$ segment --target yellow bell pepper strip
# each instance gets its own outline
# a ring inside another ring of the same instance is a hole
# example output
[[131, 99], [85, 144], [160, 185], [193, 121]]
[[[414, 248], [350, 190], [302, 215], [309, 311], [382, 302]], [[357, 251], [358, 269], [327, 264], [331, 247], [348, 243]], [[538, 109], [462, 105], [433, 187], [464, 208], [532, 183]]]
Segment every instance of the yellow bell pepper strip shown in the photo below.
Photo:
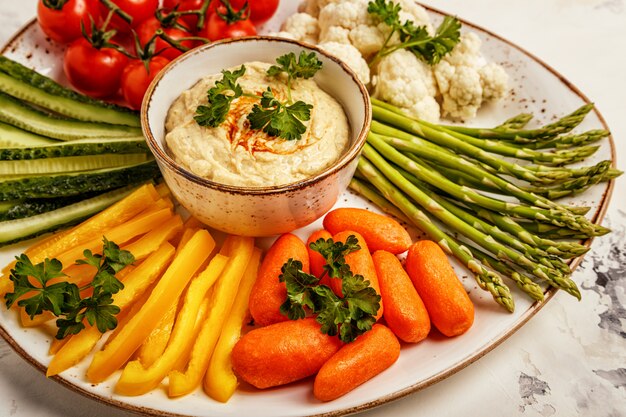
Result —
[[[208, 316], [211, 300], [211, 288], [207, 293], [202, 302], [198, 311], [198, 314], [195, 321], [193, 329], [189, 337], [192, 341], [196, 340], [200, 332], [202, 325]], [[180, 354], [171, 370], [184, 371], [189, 361], [191, 352], [193, 348], [193, 343], [188, 343], [184, 351]]]
[[152, 230], [137, 240], [121, 248], [132, 253], [136, 260], [142, 260], [160, 247], [164, 242], [172, 240], [175, 237], [182, 231], [182, 220], [179, 215], [175, 215], [158, 227]]
[[149, 298], [138, 313], [123, 327], [117, 337], [101, 351], [96, 353], [87, 372], [87, 379], [92, 382], [100, 382], [104, 380], [123, 365], [146, 338], [161, 318], [168, 307], [178, 298], [197, 271], [209, 256], [215, 246], [215, 242], [207, 230], [199, 230], [185, 246], [178, 256], [174, 260], [158, 282]]
[[145, 234], [167, 221], [172, 215], [171, 209], [165, 208], [153, 213], [149, 213], [117, 226], [105, 232], [101, 235], [91, 240], [69, 250], [55, 257], [64, 265], [69, 265], [74, 264], [75, 260], [83, 258], [83, 251], [87, 249], [91, 250], [93, 254], [101, 253], [103, 236], [106, 236], [107, 239], [120, 245], [137, 236]]
[[171, 199], [169, 198], [160, 198], [150, 205], [143, 210], [139, 215], [144, 215], [164, 208], [168, 208], [173, 209], [174, 205]]
[[145, 367], [150, 367], [163, 353], [167, 346], [171, 336], [178, 309], [179, 300], [175, 300], [175, 302], [170, 305], [165, 314], [143, 343], [135, 353], [135, 358]]
[[214, 399], [221, 402], [227, 402], [233, 394], [238, 384], [237, 378], [232, 370], [231, 353], [234, 346], [240, 337], [242, 327], [248, 308], [249, 297], [256, 279], [261, 256], [261, 249], [255, 248], [251, 259], [246, 269], [240, 284], [230, 313], [223, 327], [216, 346], [211, 357], [207, 371], [205, 375], [203, 387], [205, 392]]
[[[58, 239], [51, 239], [47, 244], [39, 245], [37, 249], [26, 250], [33, 264], [42, 262], [46, 257], [52, 259], [76, 246], [95, 238], [101, 238], [103, 233], [125, 222], [134, 217], [160, 198], [152, 183], [141, 186], [129, 195], [106, 209], [76, 226], [67, 233], [63, 233], [62, 237]], [[15, 261], [3, 268], [2, 272], [8, 280], [8, 273], [15, 265]]]
[[190, 216], [185, 222], [185, 227], [190, 228], [194, 228], [198, 229], [201, 228], [206, 228], [207, 226], [200, 221], [195, 217], [194, 216]]
[[[174, 248], [168, 243], [164, 243], [158, 250], [140, 264], [129, 274], [124, 279], [124, 288], [119, 292], [113, 295], [113, 304], [119, 306], [121, 311], [118, 315], [118, 329], [123, 327], [125, 315], [133, 315], [130, 307], [137, 300], [146, 293], [151, 284], [160, 277], [168, 266], [174, 254]], [[88, 325], [83, 331], [70, 337], [67, 343], [58, 350], [48, 367], [47, 376], [55, 375], [73, 366], [89, 354], [102, 336], [97, 327]], [[136, 302], [140, 306], [144, 304]]]
[[48, 355], [54, 355], [70, 340], [71, 336], [72, 335], [69, 335], [63, 339], [59, 339], [53, 338], [50, 344]]
[[179, 252], [193, 235], [200, 229], [196, 228], [191, 228], [185, 227], [180, 237], [177, 247], [177, 252]]
[[56, 319], [55, 315], [48, 311], [44, 311], [40, 314], [35, 316], [31, 319], [30, 317], [22, 307], [19, 310], [20, 319], [20, 323], [22, 327], [29, 328], [36, 327], [51, 320]]
[[212, 294], [212, 301], [208, 318], [202, 325], [199, 335], [194, 344], [189, 363], [185, 372], [174, 371], [169, 374], [168, 396], [173, 397], [188, 394], [198, 387], [207, 369], [210, 357], [216, 344], [223, 324], [229, 314], [240, 282], [252, 255], [254, 248], [254, 238], [249, 237], [229, 236], [225, 245], [230, 247], [230, 259], [223, 273], [217, 282]]
[[176, 319], [175, 326], [168, 345], [163, 354], [150, 367], [144, 367], [141, 362], [136, 360], [128, 363], [124, 369], [115, 387], [116, 392], [123, 395], [141, 395], [155, 388], [175, 365], [180, 355], [192, 344], [194, 339], [190, 338], [206, 294], [217, 280], [228, 262], [228, 258], [218, 254], [211, 261], [206, 269], [191, 282], [180, 311]]
[[159, 184], [155, 186], [155, 188], [160, 197], [166, 197], [171, 195], [171, 192], [166, 183], [162, 182], [164, 183], [159, 183]]

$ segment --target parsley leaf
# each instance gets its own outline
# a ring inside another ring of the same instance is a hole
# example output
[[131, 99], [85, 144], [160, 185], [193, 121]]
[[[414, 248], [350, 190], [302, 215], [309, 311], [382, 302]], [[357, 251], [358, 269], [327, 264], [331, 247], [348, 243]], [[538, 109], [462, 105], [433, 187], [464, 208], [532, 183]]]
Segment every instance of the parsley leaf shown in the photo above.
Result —
[[271, 136], [277, 136], [287, 140], [298, 140], [306, 131], [306, 126], [301, 122], [310, 120], [310, 111], [314, 107], [299, 100], [291, 105], [283, 103], [276, 99], [270, 87], [263, 93], [260, 104], [255, 104], [247, 118], [249, 120], [251, 129], [261, 130]]
[[310, 248], [318, 252], [323, 256], [327, 263], [324, 267], [325, 271], [332, 277], [342, 279], [342, 289], [343, 297], [339, 297], [328, 286], [319, 284], [319, 279], [313, 275], [303, 272], [301, 262], [290, 259], [283, 265], [279, 278], [281, 282], [285, 282], [287, 290], [287, 298], [280, 308], [281, 313], [294, 320], [306, 317], [307, 310], [317, 315], [316, 319], [321, 325], [321, 331], [326, 334], [339, 336], [342, 341], [350, 342], [360, 335], [371, 329], [376, 320], [375, 316], [380, 306], [380, 297], [364, 278], [360, 275], [354, 275], [345, 261], [344, 255], [359, 249], [358, 240], [352, 234], [344, 243], [321, 239], [310, 244]]
[[242, 88], [236, 81], [245, 74], [246, 69], [243, 64], [240, 68], [232, 72], [227, 70], [222, 70], [223, 78], [216, 82], [214, 87], [210, 88], [207, 92], [208, 105], [201, 105], [197, 107], [194, 118], [200, 126], [207, 126], [216, 127], [225, 121], [227, 115], [232, 101], [243, 94]]
[[[85, 319], [91, 326], [95, 325], [102, 332], [115, 328], [118, 324], [115, 316], [121, 309], [113, 304], [112, 296], [125, 286], [115, 277], [116, 273], [134, 262], [134, 257], [130, 252], [122, 250], [114, 243], [103, 238], [103, 255], [94, 254], [89, 250], [84, 251], [84, 259], [77, 260], [76, 264], [91, 265], [97, 270], [91, 283], [81, 288], [73, 283], [62, 281], [50, 284], [49, 280], [66, 276], [62, 273], [63, 265], [56, 259], [46, 259], [41, 263], [33, 264], [26, 254], [17, 257], [17, 262], [10, 274], [10, 279], [14, 285], [14, 292], [5, 294], [6, 305], [8, 309], [17, 301], [18, 306], [23, 307], [31, 318], [48, 310], [58, 317], [56, 322], [58, 329], [56, 337], [61, 339], [71, 334], [76, 334], [85, 328]], [[93, 287], [93, 293], [90, 297], [81, 298], [81, 291]]]
[[[461, 23], [456, 17], [446, 16], [436, 31], [435, 35], [431, 36], [424, 26], [416, 26], [413, 22], [408, 20], [402, 23], [400, 17], [401, 6], [388, 0], [373, 0], [368, 3], [368, 13], [376, 17], [388, 26], [391, 30], [382, 47], [370, 62], [370, 67], [383, 57], [401, 49], [406, 49], [410, 51], [420, 59], [431, 65], [435, 65], [460, 42], [460, 33]], [[394, 33], [399, 33], [400, 43], [396, 45], [388, 45]]]
[[273, 65], [267, 70], [267, 74], [271, 76], [277, 76], [283, 72], [287, 74], [290, 80], [296, 78], [308, 79], [314, 76], [316, 72], [322, 68], [322, 62], [318, 59], [317, 55], [313, 52], [307, 54], [306, 51], [301, 51], [298, 57], [292, 52], [281, 56], [276, 59], [278, 65]]

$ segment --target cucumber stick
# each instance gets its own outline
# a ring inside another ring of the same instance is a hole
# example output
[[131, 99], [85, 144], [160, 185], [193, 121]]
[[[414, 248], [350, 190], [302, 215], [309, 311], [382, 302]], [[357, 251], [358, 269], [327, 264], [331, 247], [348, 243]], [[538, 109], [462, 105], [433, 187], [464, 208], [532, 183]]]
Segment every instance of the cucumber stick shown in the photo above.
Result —
[[61, 140], [77, 140], [89, 138], [99, 138], [105, 140], [109, 138], [136, 137], [142, 134], [141, 129], [136, 127], [109, 124], [57, 118], [26, 105], [6, 94], [0, 92], [0, 122], [4, 122], [33, 133]]
[[75, 119], [139, 127], [140, 123], [137, 113], [129, 109], [100, 101], [78, 93], [62, 86], [49, 78], [34, 71], [4, 56], [0, 56], [0, 90], [12, 96], [32, 103], [44, 108]]
[[0, 148], [12, 148], [35, 147], [49, 145], [59, 143], [59, 141], [53, 140], [27, 131], [20, 129], [8, 124], [0, 122]]
[[132, 192], [136, 187], [126, 187], [114, 190], [55, 210], [25, 218], [0, 222], [0, 247], [23, 240], [70, 225], [75, 224], [84, 219], [102, 210], [123, 198]]
[[105, 141], [97, 139], [86, 139], [75, 141], [53, 141], [44, 145], [35, 145], [27, 147], [9, 147], [3, 148], [0, 141], [0, 161], [31, 160], [44, 158], [65, 157], [91, 155], [108, 154], [149, 153], [149, 149], [143, 137], [133, 137], [135, 138], [113, 139]]
[[93, 197], [103, 193], [89, 193], [76, 196], [57, 198], [30, 199], [26, 200], [16, 200], [0, 202], [0, 221], [13, 220], [27, 217], [58, 209], [65, 206]]
[[28, 175], [47, 174], [67, 172], [75, 172], [117, 167], [136, 164], [147, 161], [148, 155], [144, 153], [138, 153], [134, 154], [108, 154], [64, 157], [29, 160], [5, 161], [0, 161], [0, 176]]
[[39, 176], [31, 176], [14, 177], [4, 180], [0, 180], [0, 201], [35, 198], [46, 198], [72, 196], [89, 192], [104, 191], [134, 183], [143, 182], [155, 178], [161, 174], [154, 159], [137, 165], [72, 173], [54, 174], [46, 174]]

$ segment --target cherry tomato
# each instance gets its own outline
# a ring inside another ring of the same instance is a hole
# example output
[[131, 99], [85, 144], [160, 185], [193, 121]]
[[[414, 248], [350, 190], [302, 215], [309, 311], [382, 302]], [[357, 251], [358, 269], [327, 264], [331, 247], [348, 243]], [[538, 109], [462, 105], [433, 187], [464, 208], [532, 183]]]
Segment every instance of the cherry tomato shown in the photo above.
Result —
[[[53, 40], [57, 42], [66, 44], [82, 36], [81, 27], [81, 21], [87, 30], [90, 26], [90, 15], [97, 23], [100, 18], [100, 13], [97, 0], [70, 0], [62, 6], [61, 10], [56, 10], [45, 6], [43, 1], [38, 1], [37, 17], [38, 23], [45, 34]], [[49, 3], [55, 3], [53, 0]]]
[[[217, 12], [211, 14], [207, 23], [200, 32], [199, 36], [207, 38], [212, 41], [216, 41], [222, 39], [235, 38], [256, 35], [256, 28], [249, 19], [240, 20], [233, 23], [229, 23], [222, 18]], [[223, 14], [227, 13], [226, 10], [222, 5], [216, 10]]]
[[72, 85], [78, 90], [93, 97], [100, 98], [109, 97], [114, 95], [119, 91], [121, 75], [128, 61], [126, 56], [114, 49], [110, 48], [95, 49], [85, 38], [79, 38], [70, 44], [65, 53], [64, 58], [64, 71], [66, 76]]
[[[133, 19], [130, 25], [117, 14], [113, 15], [109, 24], [109, 28], [113, 28], [125, 33], [130, 31], [131, 27], [136, 27], [145, 20], [153, 16], [158, 6], [158, 0], [110, 0]], [[103, 4], [100, 4], [102, 17], [106, 17], [110, 10]]]
[[[279, 0], [247, 0], [250, 8], [250, 20], [255, 24], [260, 24], [268, 20], [273, 16], [277, 9], [279, 4]], [[245, 5], [246, 0], [229, 0], [232, 6], [237, 9], [241, 9]]]
[[141, 108], [143, 97], [150, 83], [154, 78], [170, 61], [164, 57], [160, 56], [156, 56], [151, 58], [148, 64], [148, 71], [142, 60], [131, 60], [124, 69], [121, 78], [121, 87], [124, 98], [131, 108], [138, 110]]
[[[161, 28], [161, 24], [155, 16], [144, 21], [136, 30], [141, 44], [143, 46], [147, 44], [155, 33], [157, 29]], [[158, 38], [156, 41], [155, 50], [159, 55], [171, 60], [172, 60], [183, 53], [169, 44], [165, 40]], [[192, 36], [191, 32], [172, 27], [170, 28], [162, 28], [166, 35], [175, 40]], [[182, 45], [188, 48], [192, 48], [198, 45], [198, 41], [189, 40], [181, 41]]]

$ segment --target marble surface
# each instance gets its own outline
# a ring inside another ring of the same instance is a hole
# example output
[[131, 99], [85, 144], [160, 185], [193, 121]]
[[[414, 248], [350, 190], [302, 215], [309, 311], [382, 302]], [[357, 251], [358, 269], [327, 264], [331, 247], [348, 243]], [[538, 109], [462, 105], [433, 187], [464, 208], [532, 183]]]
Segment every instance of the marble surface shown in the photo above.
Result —
[[[433, 416], [542, 416], [626, 416], [626, 192], [626, 176], [618, 180], [604, 224], [615, 231], [611, 235], [595, 240], [589, 253], [572, 278], [581, 285], [582, 298], [580, 302], [563, 293], [559, 294], [528, 323], [492, 352], [462, 371], [430, 388], [362, 414], [368, 417]], [[544, 60], [581, 89], [597, 106], [605, 117], [617, 145], [618, 168], [624, 169], [626, 156], [626, 102], [623, 97], [626, 90], [626, 0], [537, 0], [515, 1], [487, 0], [430, 0], [428, 4], [487, 28], [519, 45]], [[45, 377], [20, 358], [5, 342], [0, 340], [0, 416], [32, 417], [127, 416], [125, 412], [97, 403], [72, 392]], [[0, 0], [0, 44], [4, 44], [18, 28], [35, 14], [36, 0]]]

